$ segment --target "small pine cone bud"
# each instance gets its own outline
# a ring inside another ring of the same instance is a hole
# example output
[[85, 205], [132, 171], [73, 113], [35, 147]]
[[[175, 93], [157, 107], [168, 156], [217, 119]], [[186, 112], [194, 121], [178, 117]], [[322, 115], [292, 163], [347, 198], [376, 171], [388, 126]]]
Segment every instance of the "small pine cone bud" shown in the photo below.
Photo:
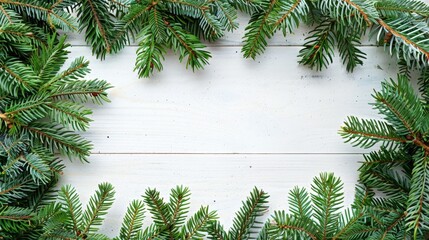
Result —
[[406, 139], [411, 141], [412, 139], [413, 141], [414, 137], [410, 135], [406, 135], [405, 139], [406, 137]]
[[151, 61], [150, 66], [150, 68], [153, 69], [154, 67], [154, 65]]
[[318, 49], [320, 46], [319, 45], [315, 45], [314, 48], [314, 49]]
[[94, 97], [96, 97], [100, 94], [96, 92], [92, 92], [91, 95]]
[[386, 43], [390, 42], [390, 41], [393, 36], [394, 35], [390, 32], [387, 32], [384, 38], [384, 43]]

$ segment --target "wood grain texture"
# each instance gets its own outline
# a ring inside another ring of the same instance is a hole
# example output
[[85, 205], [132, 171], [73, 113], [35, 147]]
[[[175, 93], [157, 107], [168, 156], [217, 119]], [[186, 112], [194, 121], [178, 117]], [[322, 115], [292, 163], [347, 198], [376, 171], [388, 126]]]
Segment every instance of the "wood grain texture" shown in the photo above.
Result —
[[354, 73], [348, 73], [337, 57], [327, 71], [317, 72], [297, 64], [297, 55], [310, 28], [301, 28], [285, 38], [279, 33], [270, 40], [266, 52], [255, 61], [242, 59], [241, 48], [244, 29], [249, 17], [241, 15], [239, 20], [240, 28], [233, 33], [229, 33], [221, 40], [208, 46], [213, 56], [205, 70], [193, 73], [185, 68], [170, 51], [166, 57], [163, 72], [157, 73], [150, 79], [138, 79], [137, 74], [133, 72], [136, 46], [128, 46], [117, 55], [107, 56], [106, 61], [100, 61], [91, 56], [91, 51], [80, 34], [73, 34], [68, 38], [72, 44], [71, 57], [84, 56], [91, 61], [92, 72], [90, 77], [104, 79], [113, 84], [114, 88], [109, 91], [112, 103], [95, 108], [91, 128], [83, 135], [93, 142], [94, 148], [89, 165], [68, 162], [61, 184], [72, 184], [77, 188], [85, 204], [99, 182], [110, 181], [116, 188], [116, 201], [101, 232], [116, 236], [126, 208], [130, 201], [141, 196], [147, 187], [156, 187], [167, 198], [171, 188], [180, 184], [190, 187], [192, 194], [191, 213], [204, 203], [219, 211], [220, 219], [227, 227], [231, 226], [234, 214], [250, 191], [255, 185], [270, 193], [270, 211], [287, 208], [287, 192], [295, 186], [309, 187], [313, 177], [324, 171], [333, 172], [345, 182], [345, 205], [352, 203], [357, 176], [358, 162], [362, 160], [361, 152], [367, 152], [344, 143], [337, 133], [347, 115], [372, 118], [377, 116], [368, 104], [373, 89], [379, 89], [381, 80], [390, 77], [395, 77], [397, 68], [394, 59], [390, 59], [382, 48], [373, 47], [367, 39], [363, 40], [363, 51], [369, 55], [363, 66], [356, 69]]
[[[139, 79], [133, 71], [135, 47], [127, 47], [123, 52], [102, 62], [91, 57], [92, 76], [107, 80], [115, 86], [110, 92], [112, 103], [96, 108], [90, 130], [84, 135], [94, 143], [94, 153], [334, 153], [363, 152], [344, 143], [337, 132], [348, 114], [364, 117], [375, 117], [375, 113], [368, 104], [372, 100], [371, 95], [373, 88], [377, 89], [384, 78], [395, 75], [396, 66], [387, 59], [379, 56], [382, 50], [369, 47], [363, 49], [368, 55], [365, 65], [356, 69], [355, 73], [349, 75], [337, 58], [329, 69], [321, 72], [311, 71], [307, 67], [298, 65], [296, 57], [299, 47], [270, 47], [260, 61], [243, 60], [237, 47], [212, 48], [214, 55], [210, 65], [203, 71], [193, 73], [180, 64], [175, 56], [167, 55], [163, 73], [158, 73], [151, 79]], [[85, 47], [72, 47], [72, 56], [89, 56], [90, 50]]]
[[305, 187], [309, 188], [313, 178], [321, 172], [333, 172], [344, 181], [345, 207], [352, 203], [357, 175], [358, 161], [362, 161], [362, 156], [358, 154], [326, 154], [322, 155], [306, 154], [278, 154], [270, 155], [222, 154], [218, 155], [206, 154], [97, 154], [93, 154], [88, 165], [68, 162], [60, 184], [71, 184], [77, 188], [85, 205], [99, 183], [107, 181], [113, 184], [116, 190], [116, 200], [107, 217], [106, 223], [101, 231], [113, 237], [117, 234], [127, 206], [134, 199], [140, 198], [147, 188], [157, 188], [167, 200], [170, 189], [178, 185], [188, 186], [192, 190], [191, 203], [191, 213], [195, 212], [201, 205], [210, 205], [213, 210], [218, 210], [219, 216], [222, 222], [226, 227], [230, 227], [235, 213], [241, 206], [241, 201], [245, 199], [254, 186], [260, 188], [269, 193], [270, 211], [266, 217], [275, 210], [287, 209], [287, 194], [295, 186]]

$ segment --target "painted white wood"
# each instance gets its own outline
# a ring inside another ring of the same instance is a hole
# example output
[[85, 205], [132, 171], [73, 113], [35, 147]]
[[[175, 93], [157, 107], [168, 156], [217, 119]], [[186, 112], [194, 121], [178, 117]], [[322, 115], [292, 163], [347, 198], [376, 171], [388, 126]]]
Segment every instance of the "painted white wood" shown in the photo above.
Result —
[[171, 188], [179, 184], [190, 187], [192, 194], [191, 213], [203, 204], [209, 204], [219, 212], [220, 219], [227, 227], [231, 226], [234, 213], [239, 209], [241, 202], [255, 185], [262, 188], [270, 194], [270, 211], [287, 208], [287, 192], [295, 186], [309, 187], [313, 177], [324, 171], [334, 172], [343, 179], [345, 186], [345, 202], [348, 206], [352, 201], [357, 177], [358, 161], [363, 160], [359, 152], [367, 152], [344, 143], [337, 131], [347, 116], [376, 117], [370, 106], [372, 89], [378, 89], [382, 80], [387, 77], [394, 77], [396, 68], [394, 62], [388, 58], [381, 48], [372, 47], [370, 42], [363, 40], [363, 51], [368, 54], [368, 60], [352, 74], [348, 74], [338, 58], [327, 70], [318, 73], [298, 64], [297, 55], [309, 29], [304, 27], [285, 38], [279, 33], [271, 39], [266, 52], [255, 61], [243, 59], [241, 53], [242, 37], [249, 17], [241, 15], [239, 20], [241, 28], [208, 47], [214, 56], [205, 70], [193, 73], [178, 62], [177, 57], [169, 53], [164, 64], [164, 71], [149, 79], [138, 79], [137, 74], [133, 72], [136, 46], [128, 46], [120, 54], [109, 56], [102, 62], [94, 58], [81, 35], [73, 33], [70, 37], [72, 57], [84, 56], [91, 60], [92, 78], [105, 79], [116, 87], [109, 91], [112, 103], [95, 109], [90, 130], [83, 134], [94, 143], [94, 148], [89, 165], [66, 162], [67, 166], [60, 184], [72, 184], [77, 188], [85, 204], [99, 182], [110, 181], [116, 188], [116, 199], [102, 232], [112, 236], [116, 236], [127, 205], [132, 199], [139, 198], [147, 187], [156, 187], [167, 198]]
[[[178, 63], [177, 56], [167, 55], [163, 72], [157, 74], [151, 79], [139, 79], [133, 71], [135, 47], [127, 47], [124, 51], [101, 62], [91, 57], [92, 76], [107, 80], [115, 86], [110, 92], [112, 103], [96, 108], [90, 130], [84, 135], [94, 143], [94, 153], [342, 153], [363, 151], [344, 144], [337, 132], [348, 114], [364, 117], [372, 117], [376, 115], [368, 104], [372, 100], [371, 95], [373, 89], [379, 87], [381, 81], [388, 76], [394, 74], [395, 65], [390, 63], [387, 58], [383, 57], [382, 49], [367, 47], [363, 49], [368, 55], [365, 65], [356, 69], [354, 74], [348, 74], [337, 58], [330, 68], [321, 72], [311, 71], [307, 67], [298, 65], [296, 56], [299, 47], [270, 47], [259, 61], [242, 60], [238, 47], [212, 48], [213, 56], [211, 63], [205, 70], [194, 73]], [[73, 47], [71, 56], [89, 56], [90, 50], [86, 47]]]
[[[266, 218], [275, 210], [282, 210], [287, 208], [287, 194], [295, 186], [305, 187], [309, 189], [313, 178], [321, 172], [333, 172], [344, 181], [345, 206], [349, 206], [353, 200], [354, 188], [357, 177], [358, 161], [363, 160], [359, 154], [296, 154], [253, 155], [239, 154], [216, 155], [210, 154], [108, 154], [93, 154], [90, 160], [90, 164], [83, 165], [78, 162], [66, 162], [67, 166], [62, 177], [61, 184], [72, 184], [77, 189], [82, 201], [86, 204], [100, 182], [110, 182], [115, 186], [116, 194], [116, 200], [106, 219], [106, 223], [101, 231], [113, 237], [117, 234], [128, 204], [134, 199], [140, 198], [147, 188], [157, 188], [167, 200], [171, 188], [179, 185], [188, 186], [192, 190], [191, 203], [191, 213], [195, 212], [201, 205], [210, 205], [213, 210], [217, 210], [221, 221], [226, 227], [230, 227], [235, 213], [241, 206], [241, 201], [245, 199], [254, 186], [260, 188], [269, 193], [270, 212], [266, 214]], [[150, 223], [147, 218], [146, 227]]]

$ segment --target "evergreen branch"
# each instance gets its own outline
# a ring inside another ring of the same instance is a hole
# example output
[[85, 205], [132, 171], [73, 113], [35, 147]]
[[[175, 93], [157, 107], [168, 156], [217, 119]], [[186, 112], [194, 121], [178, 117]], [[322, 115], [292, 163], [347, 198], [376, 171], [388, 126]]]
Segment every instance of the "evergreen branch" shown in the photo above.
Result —
[[290, 211], [294, 216], [301, 217], [305, 217], [313, 215], [312, 211], [310, 199], [309, 195], [305, 189], [296, 187], [290, 191], [288, 200], [290, 207]]
[[333, 59], [334, 51], [335, 35], [333, 31], [335, 27], [336, 22], [329, 19], [324, 19], [322, 23], [309, 33], [311, 36], [305, 39], [306, 43], [304, 44], [304, 48], [300, 51], [298, 56], [302, 58], [299, 62], [301, 64], [308, 65], [312, 68], [316, 67], [316, 70], [322, 70], [322, 68], [327, 67], [329, 63], [332, 63]]
[[415, 93], [407, 78], [403, 76], [398, 76], [398, 81], [394, 82], [393, 80], [387, 81], [382, 83], [382, 90], [376, 93], [372, 96], [376, 99], [375, 108], [378, 109], [380, 114], [384, 115], [386, 120], [391, 124], [400, 135], [407, 135], [410, 140], [415, 139], [419, 141], [418, 133], [428, 131], [429, 126], [420, 120], [426, 117], [421, 101]]
[[272, 0], [269, 4], [266, 11], [262, 14], [255, 12], [250, 19], [249, 23], [246, 27], [245, 32], [243, 39], [244, 44], [242, 48], [243, 57], [247, 58], [251, 57], [253, 60], [258, 55], [262, 53], [267, 45], [266, 39], [271, 37], [273, 32], [272, 27], [269, 23], [268, 19], [275, 5], [278, 0]]
[[92, 120], [86, 116], [92, 114], [92, 110], [85, 108], [80, 104], [67, 101], [58, 101], [47, 104], [51, 110], [49, 116], [50, 114], [51, 119], [66, 126], [69, 125], [75, 130], [83, 130], [83, 131], [87, 129], [89, 124]]
[[27, 133], [31, 141], [39, 142], [52, 151], [59, 150], [63, 154], [70, 158], [74, 156], [78, 157], [81, 161], [85, 161], [90, 152], [91, 146], [90, 142], [84, 139], [77, 134], [67, 130], [60, 126], [49, 124], [34, 124], [31, 126], [22, 126], [24, 134]]
[[213, 240], [226, 240], [228, 239], [228, 235], [224, 228], [220, 223], [220, 222], [216, 220], [214, 221], [209, 222], [207, 227], [208, 239]]
[[0, 89], [13, 96], [16, 97], [20, 95], [23, 95], [27, 92], [32, 92], [38, 86], [39, 80], [35, 75], [32, 69], [17, 59], [13, 58], [9, 58], [8, 60], [4, 61], [0, 61]]
[[368, 15], [359, 5], [350, 0], [343, 0], [345, 3], [351, 6], [357, 10], [364, 19], [369, 27], [373, 24], [372, 23], [369, 16]]
[[393, 127], [384, 122], [375, 120], [371, 120], [359, 119], [355, 117], [348, 117], [348, 121], [344, 123], [346, 125], [341, 128], [339, 133], [344, 139], [345, 137], [345, 142], [351, 142], [353, 146], [360, 146], [364, 148], [370, 148], [375, 144], [380, 141], [389, 143], [404, 143], [408, 141], [407, 139], [397, 134]]
[[40, 159], [38, 157], [36, 154], [26, 154], [28, 155], [23, 155], [21, 159], [25, 162], [26, 168], [29, 169], [30, 174], [33, 179], [33, 181], [37, 183], [38, 184], [47, 184], [50, 180], [50, 169], [48, 165]]
[[[364, 215], [364, 211], [359, 211], [351, 213], [349, 213], [353, 210], [347, 209], [350, 211], [346, 211], [342, 214], [340, 222], [345, 225], [340, 226], [340, 231], [335, 234], [332, 238], [332, 240], [347, 238], [347, 236], [360, 234], [364, 233], [365, 234], [368, 230], [362, 225], [360, 225], [359, 222]], [[359, 227], [356, 227], [357, 225], [358, 224]], [[351, 217], [349, 216], [352, 215]]]
[[165, 51], [163, 46], [160, 43], [159, 44], [149, 26], [143, 28], [139, 36], [141, 40], [138, 47], [137, 52], [137, 57], [134, 70], [138, 70], [139, 77], [149, 77], [153, 70], [155, 69], [159, 71], [163, 70], [162, 62], [165, 58], [164, 57]]
[[239, 211], [236, 214], [236, 216], [233, 221], [233, 225], [229, 235], [233, 239], [241, 240], [248, 238], [250, 234], [252, 229], [259, 228], [259, 222], [255, 220], [261, 216], [267, 211], [268, 207], [266, 204], [268, 196], [264, 191], [254, 188], [247, 200], [242, 202], [243, 204]]
[[211, 56], [209, 52], [202, 50], [205, 46], [193, 35], [186, 32], [177, 24], [170, 23], [165, 21], [167, 28], [169, 36], [167, 41], [171, 47], [175, 52], [179, 52], [179, 60], [182, 61], [187, 56], [186, 67], [190, 65], [193, 70], [200, 69], [204, 67], [204, 65], [208, 64], [208, 60]]
[[75, 101], [86, 102], [91, 99], [95, 103], [101, 104], [104, 101], [109, 102], [106, 91], [111, 88], [110, 84], [103, 80], [95, 80], [90, 80], [82, 81], [78, 80], [72, 81], [59, 81], [54, 85], [50, 89], [52, 99], [69, 99]]
[[342, 0], [338, 1], [334, 0], [327, 0], [325, 1], [320, 1], [316, 3], [319, 10], [320, 9], [323, 15], [329, 16], [339, 22], [344, 22], [356, 24], [360, 27], [367, 26], [365, 27], [370, 27], [373, 21], [378, 18], [378, 13], [375, 8], [371, 2], [360, 0]]
[[[4, 7], [0, 5], [0, 13], [1, 11], [6, 18], [8, 23], [11, 24], [13, 23], [12, 18], [9, 13], [4, 9], [6, 8], [2, 8]], [[0, 23], [3, 23], [0, 25], [3, 25], [8, 24], [0, 21]]]
[[326, 239], [327, 237], [332, 235], [335, 231], [336, 225], [339, 215], [338, 211], [340, 208], [340, 206], [343, 202], [343, 194], [341, 191], [343, 185], [340, 179], [335, 177], [331, 174], [322, 173], [319, 177], [314, 178], [313, 182], [312, 189], [314, 193], [311, 194], [311, 198], [313, 203], [314, 216], [318, 221], [318, 228], [322, 235], [322, 239]]
[[171, 190], [170, 199], [168, 206], [171, 216], [170, 222], [173, 227], [177, 227], [183, 224], [186, 218], [186, 216], [189, 210], [190, 191], [188, 187], [177, 186], [177, 187]]
[[380, 0], [375, 3], [375, 8], [385, 16], [394, 17], [392, 16], [399, 17], [401, 13], [409, 14], [416, 14], [422, 17], [427, 18], [429, 17], [429, 7], [426, 3], [422, 1], [410, 0]]
[[265, 5], [267, 1], [265, 0], [228, 0], [233, 6], [239, 10], [249, 14], [253, 14], [256, 12], [263, 10]]
[[[303, 233], [307, 236], [313, 240], [318, 240], [319, 238], [313, 233], [314, 229], [313, 230], [314, 226], [310, 218], [305, 217], [303, 218], [296, 218], [293, 216], [288, 214], [284, 211], [275, 211], [273, 218], [274, 223], [270, 227], [269, 234], [276, 236], [281, 239], [283, 239], [287, 236], [280, 237], [280, 235], [287, 234], [287, 231], [293, 230], [293, 231]], [[280, 231], [286, 231], [286, 232], [282, 234]]]
[[220, 22], [223, 27], [224, 25], [227, 31], [232, 31], [238, 28], [238, 23], [236, 22], [237, 16], [237, 12], [230, 3], [226, 0], [216, 0], [214, 1], [213, 1], [215, 5], [220, 11], [218, 11], [216, 15]]
[[305, 20], [306, 16], [309, 12], [309, 8], [305, 0], [291, 0], [287, 1], [280, 1], [276, 2], [273, 10], [268, 17], [273, 26], [273, 30], [282, 29], [283, 35], [286, 36], [287, 32], [292, 33], [293, 29], [297, 28], [301, 20]]
[[383, 233], [382, 237], [380, 238], [382, 239], [386, 238], [387, 234], [397, 225], [404, 219], [402, 218], [405, 218], [407, 214], [405, 211], [404, 213], [397, 218], [393, 223], [389, 225]]
[[210, 212], [209, 211], [208, 207], [201, 207], [188, 221], [185, 228], [183, 232], [185, 232], [185, 238], [183, 238], [187, 240], [192, 239], [198, 239], [204, 236], [203, 231], [206, 231], [205, 230], [207, 226], [210, 221], [214, 221], [217, 217], [215, 212], [214, 211]]
[[42, 46], [40, 50], [35, 53], [30, 60], [32, 67], [34, 71], [37, 75], [41, 82], [45, 83], [50, 81], [62, 67], [67, 59], [68, 51], [64, 50], [70, 45], [65, 43], [66, 37], [61, 37], [58, 41], [58, 43], [55, 43], [56, 39], [53, 37], [49, 37], [46, 46]]
[[[383, 28], [387, 33], [392, 34], [390, 46], [390, 51], [392, 55], [393, 47], [395, 48], [398, 55], [401, 51], [399, 50], [402, 49], [404, 59], [410, 62], [412, 57], [418, 61], [423, 62], [423, 65], [427, 65], [429, 58], [429, 41], [427, 37], [428, 28], [427, 24], [420, 22], [415, 22], [408, 18], [400, 18], [396, 19], [388, 19], [383, 21], [382, 19], [377, 19], [377, 21], [381, 27], [380, 32]], [[396, 40], [396, 44], [393, 46], [393, 40]]]
[[79, 197], [74, 188], [69, 185], [64, 185], [59, 192], [58, 196], [59, 200], [62, 205], [63, 209], [67, 214], [67, 218], [68, 224], [72, 226], [72, 228], [73, 232], [77, 235], [79, 235], [79, 231], [81, 231], [82, 209], [82, 205], [81, 205]]
[[144, 197], [144, 201], [147, 206], [149, 211], [152, 215], [155, 224], [161, 231], [167, 231], [168, 234], [170, 238], [174, 238], [174, 233], [172, 228], [171, 227], [170, 218], [171, 220], [171, 214], [166, 203], [165, 204], [163, 200], [159, 195], [161, 194], [155, 189], [146, 189]]
[[26, 197], [28, 193], [35, 189], [37, 186], [29, 176], [22, 176], [11, 179], [5, 178], [4, 175], [2, 181], [0, 181], [0, 201], [4, 204], [9, 204], [13, 203], [18, 200], [22, 199]]
[[[54, 27], [53, 23], [49, 20], [51, 15], [60, 21], [61, 21], [61, 24], [60, 24], [63, 28], [63, 30], [71, 30], [76, 31], [77, 29], [76, 24], [71, 20], [73, 19], [69, 16], [62, 16], [61, 13], [53, 11], [53, 9], [48, 8], [41, 6], [33, 4], [31, 4], [31, 1], [22, 1], [0, 0], [0, 4], [6, 4], [22, 8], [23, 11], [29, 9], [42, 12], [46, 15], [47, 23], [50, 24], [50, 27]], [[25, 12], [30, 13], [30, 10]]]
[[[122, 240], [128, 240], [135, 239], [137, 235], [140, 230], [143, 223], [145, 209], [144, 208], [144, 204], [142, 201], [138, 200], [134, 200], [129, 206], [128, 208], [121, 227], [119, 239]], [[136, 238], [139, 239], [141, 238]]]
[[5, 114], [11, 123], [16, 123], [22, 125], [27, 125], [31, 122], [44, 117], [50, 109], [49, 108], [46, 96], [34, 95], [25, 99], [20, 99], [12, 101], [9, 106], [5, 110]]
[[420, 229], [428, 229], [429, 226], [426, 220], [429, 218], [429, 212], [426, 206], [429, 204], [429, 152], [425, 150], [420, 153], [416, 155], [412, 175], [411, 184], [411, 188], [408, 201], [407, 202], [407, 214], [406, 219], [407, 225], [407, 229], [413, 231], [415, 240]]
[[104, 43], [106, 50], [107, 53], [110, 53], [111, 49], [111, 47], [108, 39], [106, 35], [106, 32], [103, 25], [100, 20], [100, 16], [99, 18], [98, 13], [96, 10], [93, 2], [91, 1], [93, 0], [87, 0], [87, 2], [89, 5], [95, 21], [97, 28], [98, 28], [102, 38], [104, 41]]
[[111, 206], [113, 204], [115, 192], [113, 186], [108, 183], [102, 183], [98, 185], [98, 189], [95, 194], [90, 198], [89, 203], [85, 212], [83, 216], [83, 224], [84, 228], [81, 234], [83, 236], [89, 233], [95, 233], [97, 230], [99, 225], [101, 225], [103, 220], [104, 220], [103, 216], [106, 215], [108, 210]]
[[148, 6], [141, 3], [139, 4], [131, 4], [127, 13], [120, 19], [119, 26], [121, 30], [119, 30], [115, 36], [114, 41], [115, 42], [116, 42], [120, 39], [122, 35], [126, 34], [128, 32], [133, 36], [139, 32], [142, 27], [141, 24], [147, 21], [148, 14], [148, 10], [150, 10], [153, 6], [152, 4], [148, 5]]

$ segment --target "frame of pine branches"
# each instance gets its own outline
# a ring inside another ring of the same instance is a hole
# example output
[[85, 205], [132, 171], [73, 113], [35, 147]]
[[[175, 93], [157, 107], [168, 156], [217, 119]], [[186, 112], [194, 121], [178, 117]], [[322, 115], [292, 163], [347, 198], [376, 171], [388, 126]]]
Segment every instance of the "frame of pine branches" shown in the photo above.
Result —
[[[215, 41], [227, 32], [237, 29], [237, 11], [251, 15], [243, 37], [242, 55], [246, 58], [255, 58], [263, 53], [269, 40], [279, 30], [285, 37], [303, 23], [313, 28], [299, 53], [300, 63], [318, 71], [329, 66], [336, 48], [346, 68], [350, 72], [364, 62], [366, 54], [359, 49], [361, 37], [367, 33], [390, 54], [396, 56], [400, 69], [397, 79], [383, 80], [381, 90], [374, 93], [374, 106], [384, 120], [361, 119], [349, 116], [340, 131], [345, 140], [357, 147], [367, 148], [377, 146], [378, 150], [365, 155], [359, 174], [354, 204], [345, 210], [341, 208], [343, 197], [341, 180], [332, 174], [322, 173], [314, 179], [311, 191], [297, 187], [289, 193], [289, 211], [277, 211], [265, 222], [260, 221], [268, 207], [268, 194], [255, 187], [237, 213], [230, 230], [225, 229], [217, 218], [217, 213], [203, 206], [189, 218], [190, 189], [180, 186], [172, 189], [169, 200], [162, 199], [157, 189], [147, 189], [142, 200], [134, 200], [129, 206], [117, 239], [216, 239], [221, 240], [262, 239], [429, 239], [429, 6], [420, 0], [44, 0], [0, 0], [0, 169], [0, 239], [110, 239], [98, 231], [108, 210], [114, 201], [114, 187], [108, 183], [101, 183], [84, 210], [75, 189], [66, 185], [56, 192], [55, 187], [63, 169], [62, 156], [86, 162], [93, 145], [77, 133], [87, 129], [92, 111], [84, 104], [89, 101], [99, 104], [109, 101], [106, 91], [112, 86], [102, 80], [87, 80], [84, 76], [90, 71], [88, 62], [83, 58], [77, 58], [63, 71], [68, 52], [65, 34], [76, 31], [82, 32], [94, 55], [103, 60], [107, 54], [116, 53], [132, 42], [138, 42], [135, 69], [141, 77], [150, 77], [156, 71], [162, 71], [167, 49], [171, 49], [192, 70], [203, 69], [212, 56], [203, 43]], [[147, 210], [153, 218], [152, 225], [142, 227]], [[409, 83], [417, 77], [419, 88], [417, 92]]]

